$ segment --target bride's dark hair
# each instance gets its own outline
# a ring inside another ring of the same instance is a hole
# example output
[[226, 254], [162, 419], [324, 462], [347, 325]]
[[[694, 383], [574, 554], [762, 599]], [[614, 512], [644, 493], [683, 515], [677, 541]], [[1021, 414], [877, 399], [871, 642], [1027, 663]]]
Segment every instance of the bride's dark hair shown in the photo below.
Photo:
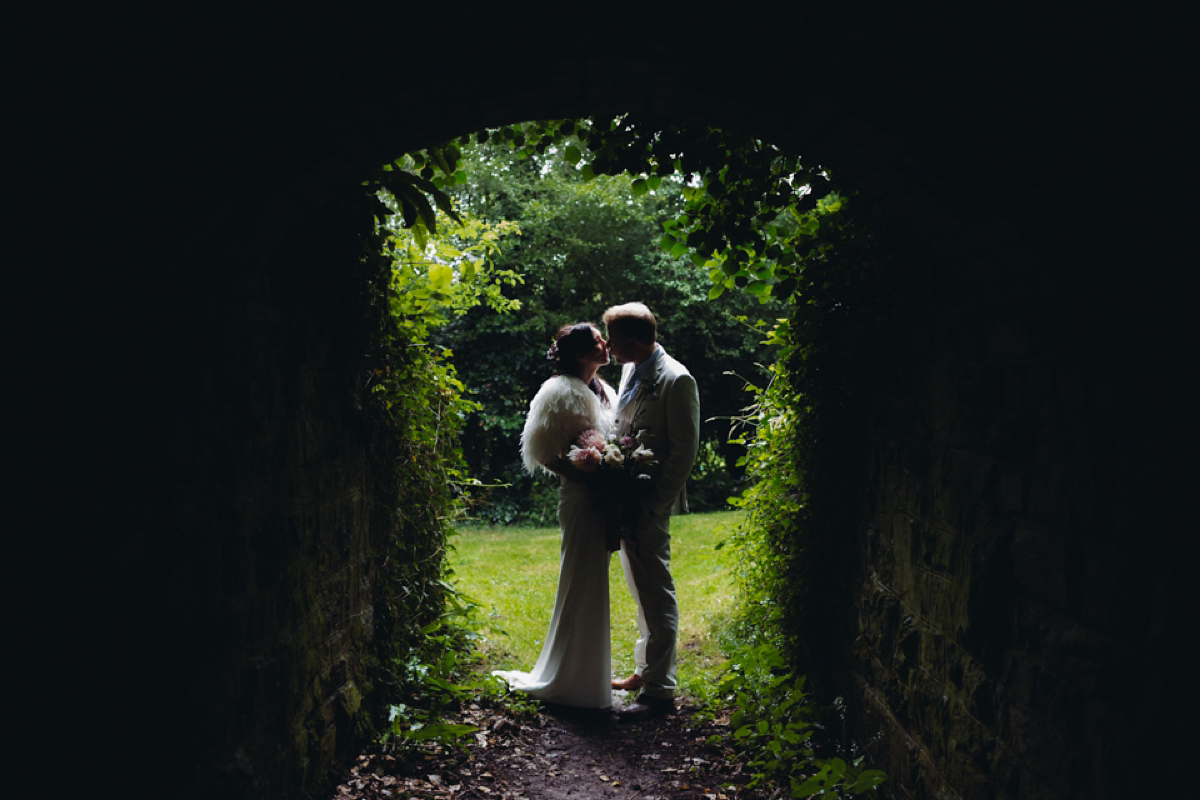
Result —
[[[580, 356], [589, 351], [595, 346], [594, 333], [599, 330], [596, 326], [588, 322], [563, 325], [556, 333], [555, 340], [546, 353], [547, 360], [553, 362], [556, 374], [564, 374], [580, 377], [581, 371]], [[593, 376], [588, 384], [589, 388], [598, 396], [603, 404], [607, 405], [608, 401], [597, 377]]]

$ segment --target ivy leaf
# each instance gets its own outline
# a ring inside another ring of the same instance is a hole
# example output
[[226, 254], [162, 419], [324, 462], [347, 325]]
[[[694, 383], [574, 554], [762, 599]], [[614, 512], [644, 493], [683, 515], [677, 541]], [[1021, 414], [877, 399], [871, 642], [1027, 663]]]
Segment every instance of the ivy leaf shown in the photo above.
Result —
[[886, 779], [886, 773], [879, 770], [863, 770], [857, 777], [851, 785], [846, 790], [852, 794], [859, 794], [880, 784]]
[[826, 783], [820, 778], [823, 776], [813, 776], [802, 783], [798, 786], [793, 788], [791, 793], [795, 797], [799, 797], [818, 794], [826, 788]]

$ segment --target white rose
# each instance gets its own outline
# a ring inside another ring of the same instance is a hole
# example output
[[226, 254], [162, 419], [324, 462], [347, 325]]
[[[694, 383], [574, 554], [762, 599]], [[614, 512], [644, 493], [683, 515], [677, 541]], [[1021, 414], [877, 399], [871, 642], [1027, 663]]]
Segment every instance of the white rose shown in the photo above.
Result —
[[618, 467], [622, 466], [624, 462], [624, 457], [620, 450], [616, 445], [611, 444], [606, 446], [603, 455], [604, 463], [609, 466]]

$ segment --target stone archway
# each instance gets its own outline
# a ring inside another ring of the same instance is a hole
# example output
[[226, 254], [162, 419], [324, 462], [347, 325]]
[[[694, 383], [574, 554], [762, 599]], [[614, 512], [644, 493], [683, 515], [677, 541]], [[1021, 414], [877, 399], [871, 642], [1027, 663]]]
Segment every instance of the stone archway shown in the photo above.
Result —
[[[1056, 41], [1021, 18], [819, 10], [809, 17], [720, 20], [642, 16], [637, 27], [678, 31], [644, 44], [621, 19], [598, 25], [581, 43], [569, 23], [526, 17], [462, 21], [461, 57], [448, 59], [425, 21], [377, 8], [214, 17], [186, 11], [77, 20], [66, 65], [90, 65], [41, 124], [63, 123], [39, 179], [57, 187], [62, 151], [78, 145], [98, 154], [80, 197], [92, 213], [75, 226], [95, 259], [26, 276], [37, 309], [68, 308], [64, 326], [35, 326], [47, 354], [71, 353], [75, 378], [90, 391], [84, 415], [66, 392], [31, 407], [26, 501], [51, 484], [76, 502], [26, 506], [63, 555], [51, 563], [35, 540], [29, 593], [49, 597], [30, 621], [61, 695], [53, 710], [87, 709], [114, 726], [86, 763], [118, 786], [128, 746], [143, 752], [185, 797], [219, 773], [242, 790], [287, 797], [306, 792], [361, 739], [373, 695], [363, 684], [376, 486], [369, 437], [347, 396], [361, 299], [349, 253], [357, 223], [346, 202], [366, 172], [397, 153], [494, 123], [637, 110], [743, 128], [833, 166], [882, 206], [910, 243], [899, 280], [878, 285], [920, 305], [880, 325], [898, 336], [897, 361], [851, 373], [858, 386], [878, 388], [847, 416], [865, 432], [847, 473], [846, 502], [859, 573], [853, 597], [856, 631], [838, 658], [865, 719], [887, 732], [877, 752], [902, 788], [972, 797], [1117, 793], [1131, 740], [1174, 725], [1166, 694], [1182, 674], [1163, 643], [1172, 603], [1182, 591], [1182, 558], [1156, 572], [1154, 564], [1174, 550], [1167, 523], [1178, 493], [1155, 505], [1138, 554], [1123, 548], [1163, 483], [1167, 463], [1157, 458], [1178, 406], [1145, 388], [1164, 386], [1150, 341], [1173, 341], [1170, 299], [1151, 309], [1140, 298], [1172, 265], [1157, 262], [1129, 281], [1122, 241], [1104, 237], [1119, 214], [1103, 193], [1109, 179], [1099, 166], [1130, 133], [1130, 119], [1114, 124], [1092, 82], [1114, 74], [1098, 47], [1062, 63]], [[1145, 422], [1100, 440], [1112, 415], [1142, 415]], [[178, 740], [177, 694], [200, 710]], [[1126, 83], [1108, 82], [1109, 98], [1125, 98]]]

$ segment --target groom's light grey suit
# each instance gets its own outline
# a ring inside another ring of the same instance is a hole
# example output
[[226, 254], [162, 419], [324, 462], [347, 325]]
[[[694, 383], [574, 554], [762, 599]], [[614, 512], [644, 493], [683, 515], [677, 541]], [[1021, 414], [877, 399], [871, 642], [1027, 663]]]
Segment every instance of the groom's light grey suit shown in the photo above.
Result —
[[[618, 397], [617, 432], [624, 434], [646, 429], [642, 444], [652, 450], [657, 463], [650, 471], [653, 481], [639, 520], [635, 547], [623, 541], [620, 556], [629, 589], [638, 607], [639, 638], [635, 647], [636, 672], [646, 681], [641, 694], [656, 698], [672, 698], [676, 685], [676, 642], [678, 626], [678, 609], [670, 566], [669, 514], [687, 511], [685, 485], [698, 452], [699, 426], [699, 402], [696, 381], [686, 368], [659, 346], [638, 370], [632, 363], [624, 365]], [[626, 399], [626, 391], [636, 379], [632, 394]]]

